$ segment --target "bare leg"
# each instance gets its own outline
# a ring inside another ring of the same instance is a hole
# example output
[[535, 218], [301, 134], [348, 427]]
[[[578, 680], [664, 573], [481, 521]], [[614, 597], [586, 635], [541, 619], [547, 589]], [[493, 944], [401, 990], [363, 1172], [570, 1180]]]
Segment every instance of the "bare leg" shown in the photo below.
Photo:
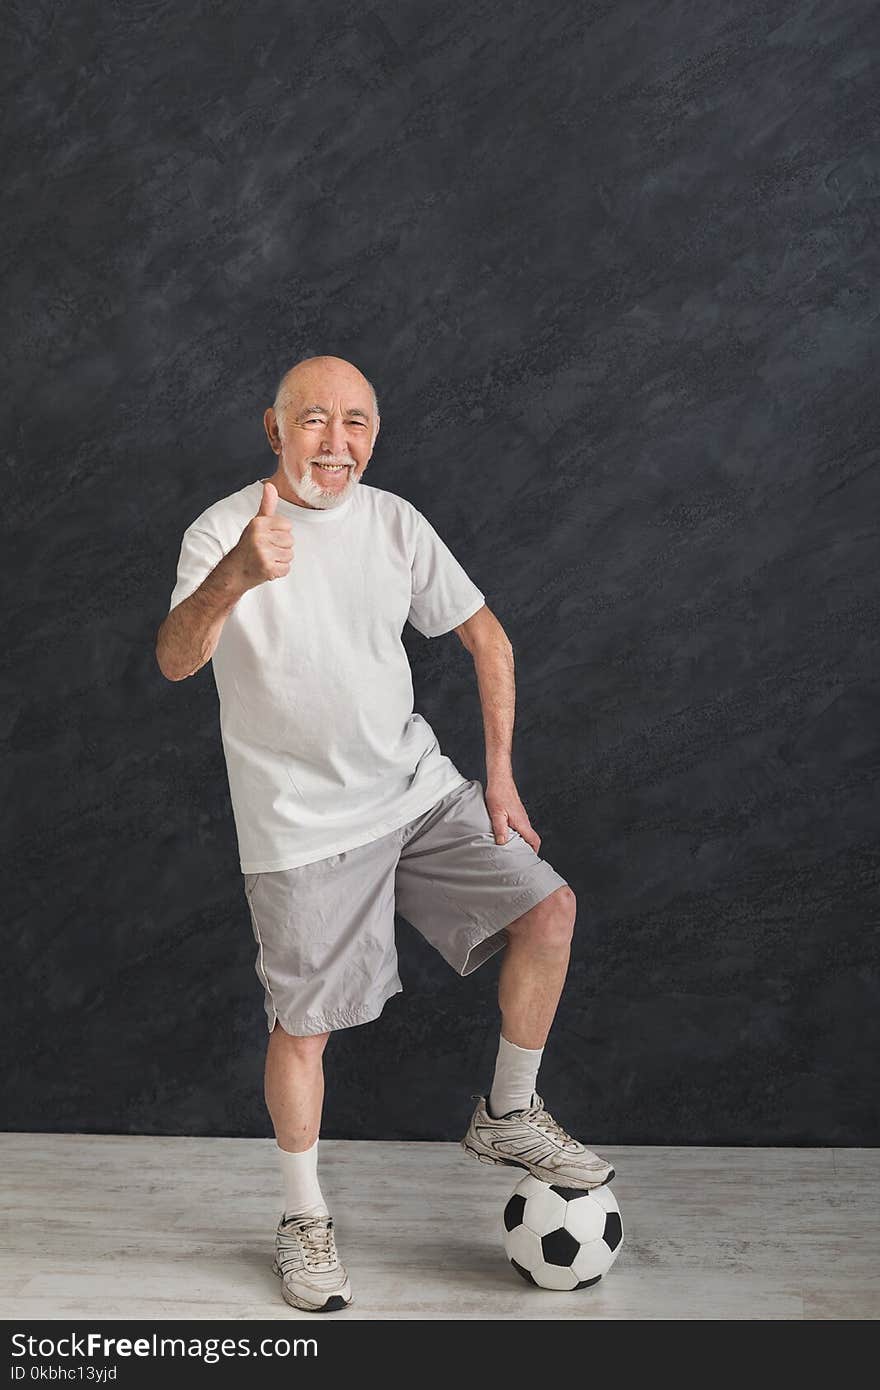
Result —
[[509, 941], [502, 954], [498, 991], [498, 1000], [502, 1018], [501, 1033], [508, 1041], [528, 1049], [542, 1048], [546, 1042], [567, 973], [576, 909], [576, 896], [568, 885], [559, 888], [507, 926]]
[[266, 1058], [264, 1091], [278, 1146], [290, 1152], [300, 1152], [311, 1148], [319, 1134], [324, 1093], [323, 1054], [330, 1033], [307, 1036], [294, 1036], [286, 1033], [277, 1021], [269, 1039]]

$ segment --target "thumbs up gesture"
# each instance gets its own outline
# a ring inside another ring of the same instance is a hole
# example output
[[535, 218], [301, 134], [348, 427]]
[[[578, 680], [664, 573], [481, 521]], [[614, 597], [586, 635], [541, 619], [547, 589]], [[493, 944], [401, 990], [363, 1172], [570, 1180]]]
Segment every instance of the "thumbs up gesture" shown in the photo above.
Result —
[[236, 557], [236, 566], [243, 592], [265, 582], [288, 575], [293, 557], [293, 543], [291, 521], [287, 518], [276, 514], [278, 492], [273, 484], [267, 481], [263, 485], [262, 498], [258, 512], [246, 525], [237, 544], [230, 553]]

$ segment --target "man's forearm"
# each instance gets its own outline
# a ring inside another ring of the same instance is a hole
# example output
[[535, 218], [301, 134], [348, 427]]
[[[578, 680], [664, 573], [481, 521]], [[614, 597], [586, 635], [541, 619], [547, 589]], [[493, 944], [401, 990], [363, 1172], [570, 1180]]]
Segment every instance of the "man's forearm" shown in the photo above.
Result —
[[195, 673], [212, 657], [226, 619], [244, 592], [240, 571], [229, 553], [216, 566], [197, 589], [166, 616], [157, 634], [156, 655], [160, 669], [167, 679], [177, 681]]
[[482, 711], [485, 740], [487, 781], [510, 775], [512, 768], [511, 755], [515, 708], [515, 682], [513, 649], [508, 641], [499, 639], [484, 641], [471, 651], [476, 671]]

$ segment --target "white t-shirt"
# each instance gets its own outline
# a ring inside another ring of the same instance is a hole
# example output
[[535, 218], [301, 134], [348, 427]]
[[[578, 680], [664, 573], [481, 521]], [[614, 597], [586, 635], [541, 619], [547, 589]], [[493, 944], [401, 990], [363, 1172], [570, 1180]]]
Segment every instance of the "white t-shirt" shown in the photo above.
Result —
[[[485, 598], [423, 515], [406, 499], [361, 481], [340, 507], [312, 510], [278, 498], [277, 513], [291, 519], [294, 550], [289, 574], [247, 590], [226, 618], [212, 661], [220, 705], [220, 725], [243, 874], [297, 867], [361, 845], [407, 824], [466, 779], [441, 751], [431, 726], [413, 708], [412, 676], [401, 634], [407, 619], [426, 638], [447, 633], [483, 607]], [[169, 611], [191, 594], [231, 548], [260, 507], [263, 481], [256, 481], [209, 506], [185, 531]]]

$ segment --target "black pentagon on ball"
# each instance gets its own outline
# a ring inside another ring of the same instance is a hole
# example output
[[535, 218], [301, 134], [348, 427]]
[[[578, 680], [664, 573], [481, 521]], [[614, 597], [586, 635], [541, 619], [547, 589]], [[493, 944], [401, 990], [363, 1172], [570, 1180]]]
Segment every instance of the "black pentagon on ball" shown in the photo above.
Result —
[[525, 1208], [525, 1198], [521, 1195], [515, 1194], [510, 1197], [504, 1210], [503, 1219], [506, 1230], [510, 1231], [523, 1223], [523, 1216]]
[[524, 1279], [535, 1287], [540, 1287], [530, 1272], [522, 1266], [515, 1260], [511, 1258], [510, 1262], [513, 1266]]
[[587, 1196], [589, 1196], [590, 1189], [577, 1188], [567, 1187], [551, 1183], [550, 1187], [552, 1191], [560, 1195], [566, 1202]]
[[563, 1227], [558, 1229], [542, 1237], [541, 1241], [543, 1256], [546, 1263], [563, 1267], [570, 1267], [579, 1251], [580, 1247], [579, 1243], [571, 1233]]
[[577, 1283], [575, 1287], [577, 1289], [581, 1289], [595, 1284], [601, 1279], [601, 1275], [594, 1276], [596, 1277], [583, 1280]]
[[620, 1215], [616, 1212], [607, 1212], [605, 1226], [603, 1233], [603, 1239], [612, 1251], [617, 1247], [622, 1237], [622, 1225]]

